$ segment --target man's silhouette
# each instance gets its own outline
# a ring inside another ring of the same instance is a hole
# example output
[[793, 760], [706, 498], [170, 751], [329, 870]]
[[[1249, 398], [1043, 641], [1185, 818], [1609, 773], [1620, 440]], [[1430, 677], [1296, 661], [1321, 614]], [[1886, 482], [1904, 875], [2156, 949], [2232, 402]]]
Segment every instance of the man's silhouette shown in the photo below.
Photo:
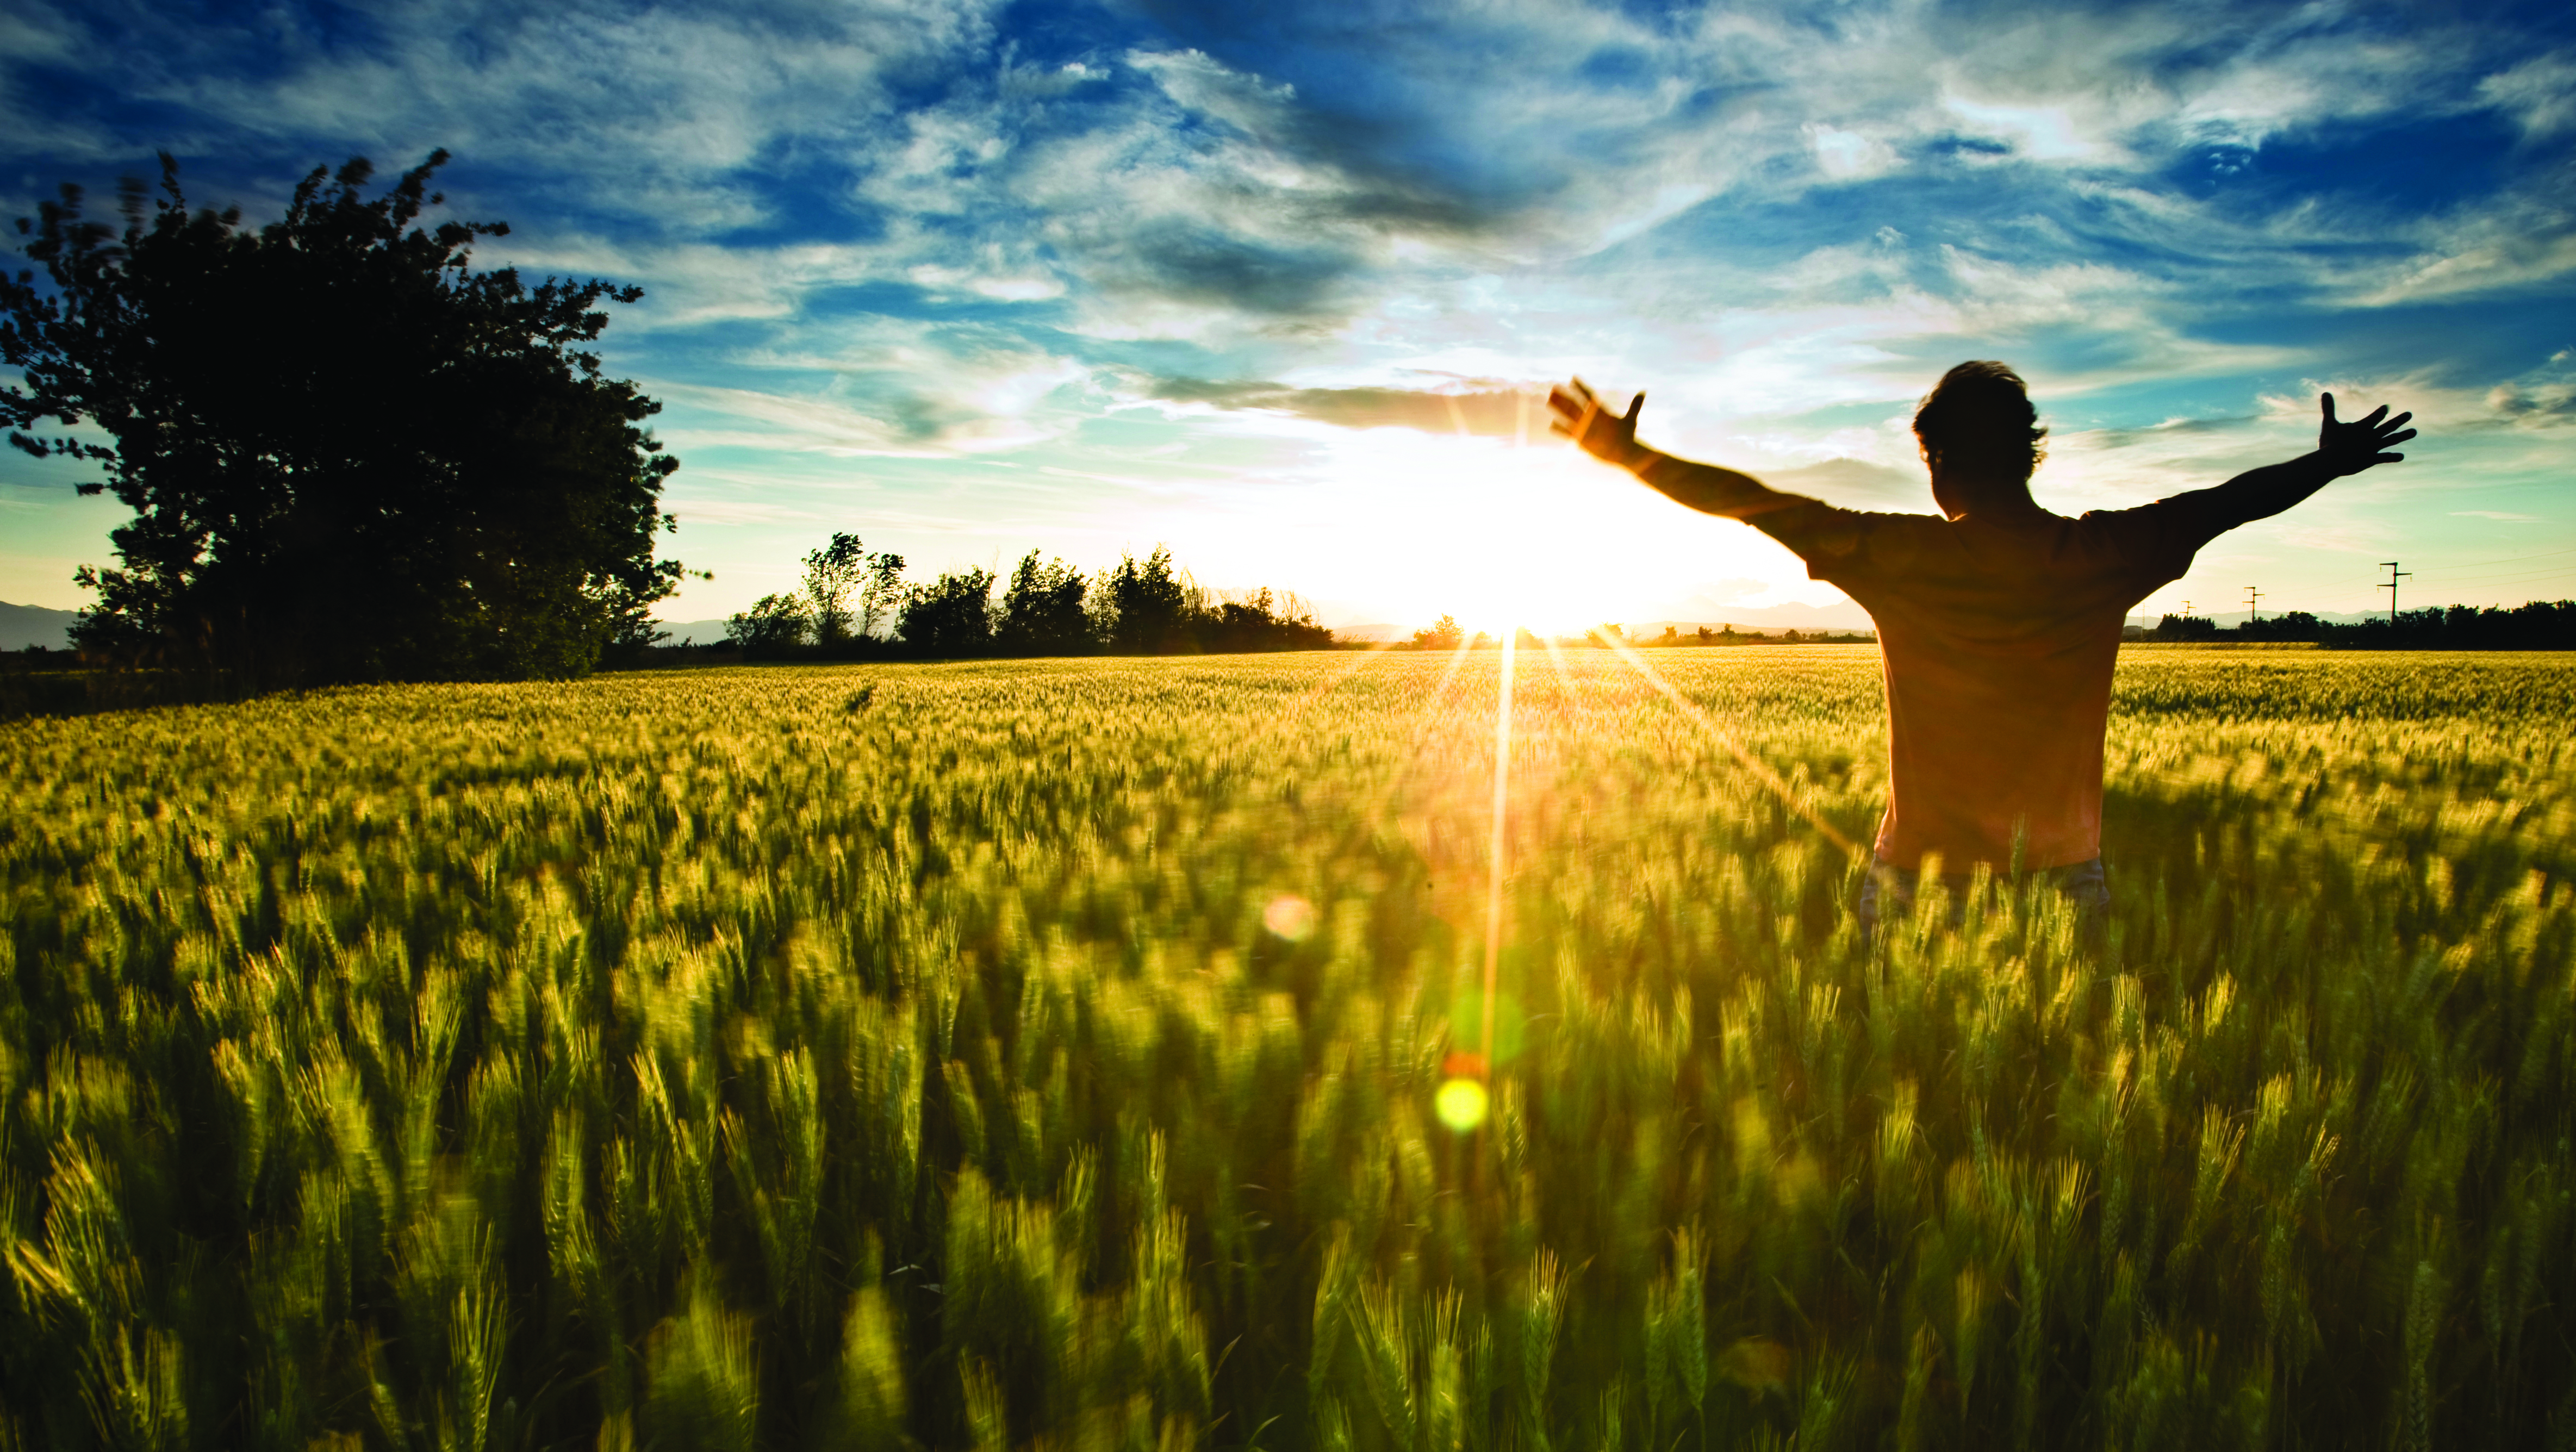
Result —
[[1556, 431], [1692, 509], [1747, 521], [1802, 557], [1811, 577], [1837, 585], [1871, 613], [1881, 640], [1890, 723], [1891, 795], [1858, 911], [1865, 933], [1874, 927], [1883, 896], [1909, 905], [1918, 873], [1931, 857], [1955, 871], [1983, 862], [2002, 872], [2037, 870], [2097, 921], [2109, 900], [2099, 852], [2103, 742], [2113, 673], [2125, 614], [2155, 589], [2185, 573], [2197, 549], [2225, 530], [2288, 510], [2335, 478], [2404, 457], [2385, 450], [2414, 436], [2406, 414], [2339, 423], [2329, 393], [2315, 452], [2141, 507], [2066, 518], [2037, 506], [2028, 489], [2044, 436], [2021, 378], [2001, 362], [1966, 362], [1950, 370], [1921, 404], [1913, 421], [1940, 515], [1860, 513], [1773, 490], [1745, 473], [1670, 457], [1635, 442], [1642, 393], [1623, 415], [1606, 412], [1581, 379], [1551, 392]]

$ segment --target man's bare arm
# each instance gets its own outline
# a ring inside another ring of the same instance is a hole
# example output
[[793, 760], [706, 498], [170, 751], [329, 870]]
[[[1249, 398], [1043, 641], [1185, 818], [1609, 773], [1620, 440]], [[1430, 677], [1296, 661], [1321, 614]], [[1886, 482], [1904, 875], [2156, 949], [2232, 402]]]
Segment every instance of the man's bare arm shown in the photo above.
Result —
[[2384, 405], [2364, 419], [2347, 423], [2337, 421], [2332, 394], [2321, 395], [2322, 418], [2318, 449], [2296, 459], [2248, 471], [2212, 488], [2176, 496], [2199, 507], [2219, 532], [2281, 513], [2311, 496], [2334, 479], [2361, 472], [2382, 463], [2401, 461], [2405, 455], [2387, 450], [2416, 436], [2416, 430], [2402, 427], [2412, 418], [2411, 411], [2390, 418]]
[[1732, 469], [1680, 459], [1638, 443], [1635, 436], [1644, 396], [1637, 394], [1624, 415], [1607, 412], [1591, 389], [1578, 378], [1551, 391], [1552, 431], [1570, 438], [1592, 456], [1625, 469], [1674, 501], [1699, 512], [1751, 522], [1761, 516], [1819, 503], [1809, 498], [1771, 489], [1754, 477]]

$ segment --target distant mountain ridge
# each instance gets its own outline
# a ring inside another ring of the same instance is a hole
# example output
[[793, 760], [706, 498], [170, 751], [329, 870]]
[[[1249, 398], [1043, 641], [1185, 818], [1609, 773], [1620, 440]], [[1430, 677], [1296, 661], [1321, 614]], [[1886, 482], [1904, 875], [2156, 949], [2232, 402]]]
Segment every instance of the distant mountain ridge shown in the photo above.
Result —
[[669, 638], [656, 642], [665, 646], [722, 644], [726, 638], [727, 619], [717, 619], [684, 622], [656, 621], [659, 630], [667, 633]]
[[30, 605], [19, 605], [0, 602], [0, 650], [18, 651], [37, 645], [49, 650], [68, 649], [69, 630], [78, 618], [78, 612]]

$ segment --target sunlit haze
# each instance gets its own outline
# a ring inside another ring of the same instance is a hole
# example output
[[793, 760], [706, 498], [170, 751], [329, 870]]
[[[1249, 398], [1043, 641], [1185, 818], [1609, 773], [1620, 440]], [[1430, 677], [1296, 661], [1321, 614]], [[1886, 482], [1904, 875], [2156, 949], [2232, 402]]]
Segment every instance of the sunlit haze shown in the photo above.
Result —
[[[513, 224], [477, 261], [643, 284], [604, 339], [607, 366], [664, 402], [677, 556], [706, 571], [660, 613], [702, 621], [793, 584], [801, 555], [838, 530], [909, 557], [916, 578], [1042, 551], [1092, 570], [1163, 543], [1204, 586], [1295, 590], [1327, 625], [1418, 628], [1447, 612], [1471, 628], [1754, 619], [1789, 605], [1854, 607], [1751, 529], [1687, 513], [1546, 436], [1544, 387], [1579, 372], [1617, 402], [1646, 389], [1645, 440], [1855, 508], [1929, 510], [1906, 418], [1941, 369], [1968, 357], [2004, 358], [2028, 376], [2053, 439], [2035, 493], [2063, 513], [2147, 502], [2310, 447], [2318, 390], [2418, 414], [2410, 458], [2220, 540], [2144, 609], [2323, 611], [2384, 608], [2380, 561], [2405, 561], [2409, 605], [2576, 596], [2576, 521], [2567, 482], [2576, 415], [2576, 32], [2562, 7], [2162, 6], [1588, 8], [1551, 5], [1221, 7], [940, 5], [163, 9], [23, 0], [0, 25], [0, 216], [27, 216], [58, 181], [80, 181], [106, 216], [116, 180], [174, 151], [193, 199], [272, 218], [303, 169], [363, 152], [388, 175], [445, 146], [449, 211]], [[0, 465], [0, 599], [69, 609], [122, 508], [71, 493], [84, 469], [10, 453]]]

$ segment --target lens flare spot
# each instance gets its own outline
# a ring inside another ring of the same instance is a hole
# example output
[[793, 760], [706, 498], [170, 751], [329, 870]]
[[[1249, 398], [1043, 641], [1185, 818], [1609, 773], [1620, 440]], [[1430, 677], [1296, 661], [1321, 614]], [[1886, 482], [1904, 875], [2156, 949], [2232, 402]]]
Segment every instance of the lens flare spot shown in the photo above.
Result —
[[1302, 898], [1292, 894], [1275, 897], [1264, 910], [1263, 919], [1268, 932], [1291, 942], [1303, 942], [1315, 929], [1317, 915], [1312, 905]]
[[1436, 1117], [1453, 1132], [1468, 1133], [1482, 1123], [1488, 1113], [1489, 1097], [1485, 1086], [1475, 1079], [1457, 1078], [1445, 1082], [1435, 1094], [1434, 1107]]

